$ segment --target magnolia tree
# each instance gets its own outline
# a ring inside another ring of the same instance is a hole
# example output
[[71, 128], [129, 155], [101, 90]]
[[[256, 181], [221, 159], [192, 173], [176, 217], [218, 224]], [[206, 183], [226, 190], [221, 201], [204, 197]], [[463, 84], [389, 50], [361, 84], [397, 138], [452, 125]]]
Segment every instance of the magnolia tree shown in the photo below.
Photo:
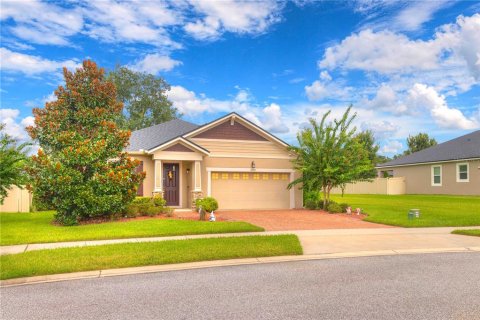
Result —
[[323, 116], [320, 122], [310, 119], [310, 127], [299, 132], [297, 136], [299, 146], [290, 148], [295, 152], [297, 156], [293, 161], [295, 169], [302, 173], [300, 177], [289, 184], [289, 188], [301, 183], [305, 189], [322, 191], [323, 195], [323, 204], [325, 209], [329, 202], [330, 192], [333, 187], [343, 187], [348, 183], [363, 180], [368, 180], [368, 173], [373, 170], [374, 165], [362, 141], [355, 136], [356, 127], [350, 128], [352, 122], [356, 115], [350, 116], [351, 107], [349, 107], [340, 120], [334, 120], [328, 123], [327, 121], [330, 111]]
[[31, 188], [41, 201], [57, 210], [56, 221], [68, 225], [75, 224], [80, 220], [123, 212], [127, 204], [135, 197], [137, 187], [144, 177], [144, 173], [136, 173], [137, 161], [129, 158], [123, 150], [128, 144], [130, 132], [118, 129], [115, 122], [124, 105], [116, 100], [116, 90], [113, 83], [104, 79], [104, 69], [99, 69], [93, 61], [84, 61], [83, 66], [73, 73], [64, 68], [65, 86], [59, 86], [55, 93], [56, 101], [46, 103], [45, 108], [33, 110], [35, 124], [27, 129], [30, 136], [38, 142], [40, 147], [37, 155], [32, 157], [32, 164], [28, 169], [32, 181]]

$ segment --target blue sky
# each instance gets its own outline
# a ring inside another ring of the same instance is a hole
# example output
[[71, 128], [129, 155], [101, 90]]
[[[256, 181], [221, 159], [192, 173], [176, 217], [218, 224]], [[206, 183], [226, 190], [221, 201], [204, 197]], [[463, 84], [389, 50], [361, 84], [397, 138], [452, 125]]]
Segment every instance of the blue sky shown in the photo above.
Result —
[[403, 151], [407, 135], [425, 131], [441, 142], [480, 128], [480, 4], [472, 1], [433, 1], [411, 2], [370, 0], [350, 2], [328, 1], [263, 2], [227, 1], [137, 1], [119, 2], [111, 0], [62, 2], [56, 1], [5, 1], [1, 5], [1, 102], [0, 121], [7, 123], [7, 131], [20, 139], [27, 139], [23, 127], [32, 123], [31, 110], [54, 98], [51, 93], [62, 82], [61, 67], [76, 68], [83, 59], [92, 59], [108, 70], [119, 64], [164, 77], [172, 86], [169, 97], [187, 120], [201, 124], [233, 110], [289, 142], [294, 143], [297, 131], [304, 126], [310, 117], [318, 118], [329, 109], [334, 116], [340, 116], [349, 104], [353, 104], [357, 117], [355, 124], [358, 128], [373, 130], [384, 154], [390, 155]]

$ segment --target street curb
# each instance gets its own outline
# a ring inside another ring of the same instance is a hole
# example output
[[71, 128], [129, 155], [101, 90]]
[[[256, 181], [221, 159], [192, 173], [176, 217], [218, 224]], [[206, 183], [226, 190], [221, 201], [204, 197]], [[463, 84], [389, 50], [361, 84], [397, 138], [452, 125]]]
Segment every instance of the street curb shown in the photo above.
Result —
[[382, 256], [407, 255], [441, 253], [465, 253], [480, 252], [480, 247], [459, 247], [455, 248], [441, 248], [389, 250], [346, 252], [319, 254], [292, 256], [281, 256], [224, 260], [219, 260], [185, 263], [148, 266], [126, 268], [99, 270], [39, 276], [0, 280], [0, 287], [4, 288], [9, 287], [44, 283], [108, 277], [150, 273], [172, 271], [190, 270], [206, 268], [247, 265], [252, 265], [285, 262], [336, 259], [348, 258]]

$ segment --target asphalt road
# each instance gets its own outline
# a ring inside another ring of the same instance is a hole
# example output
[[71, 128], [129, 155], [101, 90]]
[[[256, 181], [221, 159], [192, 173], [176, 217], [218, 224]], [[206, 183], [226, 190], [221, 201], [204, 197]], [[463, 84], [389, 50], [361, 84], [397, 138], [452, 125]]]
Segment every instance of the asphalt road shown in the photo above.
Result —
[[480, 253], [448, 253], [440, 254], [385, 256], [310, 261], [213, 268], [71, 281], [13, 287], [1, 289], [1, 319], [230, 319], [453, 319], [480, 319]]

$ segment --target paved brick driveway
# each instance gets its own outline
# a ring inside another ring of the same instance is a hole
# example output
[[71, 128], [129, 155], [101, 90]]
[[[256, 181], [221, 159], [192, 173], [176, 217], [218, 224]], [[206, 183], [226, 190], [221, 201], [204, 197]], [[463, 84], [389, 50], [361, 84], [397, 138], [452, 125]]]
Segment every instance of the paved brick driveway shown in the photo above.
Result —
[[[216, 212], [217, 219], [220, 221], [245, 221], [264, 228], [268, 231], [291, 230], [337, 229], [370, 228], [389, 228], [389, 226], [362, 221], [362, 216], [349, 215], [343, 214], [330, 214], [322, 211], [301, 209], [303, 210], [262, 210], [254, 211], [250, 210], [220, 211]], [[194, 212], [179, 212], [175, 214], [180, 218], [193, 219], [198, 219], [198, 214]]]

